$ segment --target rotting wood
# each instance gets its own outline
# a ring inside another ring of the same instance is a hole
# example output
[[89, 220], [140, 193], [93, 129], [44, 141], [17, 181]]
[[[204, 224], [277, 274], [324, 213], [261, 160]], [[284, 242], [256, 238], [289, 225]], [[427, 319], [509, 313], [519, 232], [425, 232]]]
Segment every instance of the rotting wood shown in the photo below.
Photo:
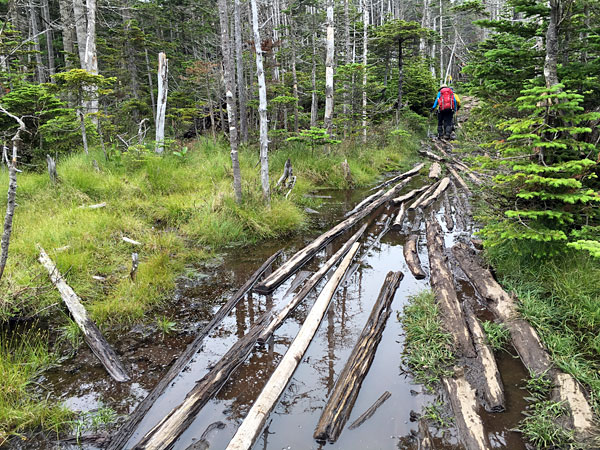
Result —
[[155, 402], [160, 396], [166, 388], [173, 380], [187, 365], [192, 358], [200, 349], [205, 338], [231, 311], [244, 296], [248, 293], [263, 274], [267, 271], [283, 251], [279, 250], [264, 262], [259, 268], [233, 296], [220, 308], [207, 325], [202, 329], [152, 390], [144, 399], [112, 438], [106, 450], [122, 450], [138, 425]]
[[476, 355], [466, 324], [464, 315], [455, 290], [454, 285], [453, 277], [447, 265], [446, 260], [444, 242], [444, 235], [438, 222], [432, 218], [428, 218], [426, 222], [426, 233], [429, 258], [430, 276], [430, 283], [437, 299], [444, 322], [447, 329], [452, 335], [455, 343], [460, 354], [467, 357], [475, 357]]
[[353, 349], [351, 354], [335, 384], [313, 435], [316, 440], [323, 441], [335, 442], [339, 436], [351, 413], [360, 389], [373, 360], [388, 318], [391, 312], [391, 305], [396, 291], [403, 276], [402, 272], [388, 272], [379, 294], [360, 336]]
[[438, 162], [434, 162], [431, 166], [429, 172], [428, 177], [436, 180], [440, 178], [442, 170], [441, 166]]
[[461, 187], [469, 194], [472, 192], [466, 183], [455, 170], [455, 169], [448, 165], [447, 168], [448, 170]]
[[406, 208], [405, 203], [402, 203], [400, 207], [399, 211], [394, 220], [392, 225], [392, 229], [401, 229], [406, 215]]
[[299, 293], [295, 295], [293, 299], [279, 311], [270, 323], [265, 328], [262, 332], [258, 340], [261, 343], [266, 342], [273, 333], [303, 300], [338, 261], [342, 258], [355, 242], [361, 238], [369, 224], [364, 224], [342, 247], [321, 266], [319, 270], [312, 275]]
[[413, 202], [409, 205], [408, 210], [408, 211], [412, 211], [418, 208], [422, 204], [423, 200], [429, 196], [438, 186], [440, 184], [440, 180], [429, 187], [429, 188], [422, 192], [422, 194]]
[[267, 419], [287, 385], [294, 372], [301, 361], [320, 324], [325, 313], [347, 269], [360, 246], [358, 242], [353, 245], [323, 289], [315, 302], [296, 337], [285, 354], [234, 436], [227, 447], [228, 450], [250, 449], [259, 435]]
[[388, 390], [377, 399], [375, 403], [356, 419], [348, 428], [351, 430], [357, 428], [361, 425], [367, 420], [372, 417], [378, 408], [386, 401], [391, 397], [391, 394]]
[[361, 208], [370, 203], [385, 193], [385, 190], [382, 189], [378, 191], [370, 196], [369, 196], [363, 200], [352, 209], [345, 214], [345, 217], [348, 217], [354, 214], [360, 210]]
[[466, 314], [466, 318], [477, 353], [477, 357], [483, 369], [484, 386], [485, 409], [489, 412], [501, 412], [505, 410], [505, 398], [503, 385], [493, 352], [487, 342], [485, 333], [480, 323], [474, 314]]
[[419, 450], [434, 450], [433, 442], [433, 438], [430, 431], [428, 426], [427, 421], [424, 417], [420, 417], [418, 425], [419, 441]]
[[269, 318], [270, 314], [265, 312], [259, 319], [241, 339], [237, 341], [217, 363], [194, 387], [187, 395], [184, 401], [173, 409], [168, 415], [143, 436], [141, 440], [132, 448], [136, 450], [159, 450], [171, 448], [174, 443], [193, 421], [200, 410], [222, 387], [236, 368], [244, 361], [254, 348], [260, 331]]
[[118, 382], [125, 382], [130, 380], [129, 376], [120, 361], [118, 357], [101, 333], [95, 324], [89, 317], [77, 294], [72, 289], [65, 281], [56, 266], [41, 246], [37, 245], [40, 253], [38, 260], [45, 267], [49, 274], [51, 280], [58, 290], [65, 304], [69, 310], [74, 320], [82, 331], [86, 342], [92, 351], [106, 369], [109, 374]]
[[300, 270], [296, 275], [296, 276], [292, 282], [290, 287], [287, 292], [283, 295], [282, 299], [286, 298], [294, 292], [311, 274], [311, 272], [303, 270]]
[[427, 208], [430, 205], [446, 190], [450, 183], [450, 178], [446, 177], [442, 179], [437, 187], [428, 197], [423, 200], [419, 206], [423, 209]]
[[296, 271], [318, 252], [321, 248], [332, 240], [338, 235], [347, 230], [381, 206], [396, 196], [398, 191], [411, 180], [410, 176], [390, 189], [383, 195], [365, 207], [360, 211], [344, 220], [318, 237], [311, 243], [299, 251], [275, 271], [261, 283], [255, 287], [255, 291], [263, 294], [267, 294], [271, 292]]
[[290, 179], [290, 182], [293, 176], [293, 170], [290, 158], [288, 158], [284, 166], [284, 170], [282, 175], [277, 182], [275, 188], [277, 189], [281, 186], [287, 186], [286, 180]]
[[457, 368], [453, 377], [446, 377], [442, 380], [447, 392], [453, 412], [458, 432], [459, 438], [467, 450], [483, 450], [492, 449], [487, 439], [485, 430], [481, 419], [477, 412], [477, 402], [475, 390], [466, 379], [463, 370]]
[[451, 207], [450, 202], [448, 197], [448, 193], [447, 192], [443, 199], [444, 211], [444, 219], [446, 224], [446, 228], [451, 232], [454, 228], [454, 219], [453, 219]]
[[122, 236], [122, 240], [125, 242], [129, 243], [133, 245], [138, 245], [136, 246], [142, 245], [142, 243], [129, 238], [124, 236]]
[[435, 154], [428, 150], [422, 149], [418, 149], [418, 153], [424, 156], [437, 162], [442, 162], [446, 159]]
[[416, 279], [424, 279], [426, 276], [426, 274], [422, 268], [418, 253], [418, 234], [411, 234], [408, 239], [405, 243], [403, 247], [403, 251], [405, 260], [408, 267], [411, 272]]
[[421, 163], [416, 166], [410, 170], [388, 180], [370, 189], [370, 191], [378, 190], [391, 184], [395, 182], [400, 181], [406, 178], [411, 177], [417, 174], [425, 165], [424, 163]]
[[419, 188], [411, 190], [411, 191], [406, 194], [400, 196], [393, 199], [391, 201], [395, 204], [403, 203], [411, 199], [417, 195], [422, 193], [428, 189], [432, 186], [432, 184], [428, 184]]
[[595, 429], [593, 413], [589, 403], [582, 389], [570, 374], [566, 374], [555, 368], [550, 357], [536, 332], [530, 324], [519, 316], [514, 300], [495, 280], [489, 270], [483, 267], [479, 258], [464, 244], [459, 244], [453, 247], [453, 253], [461, 268], [478, 292], [487, 302], [493, 313], [503, 322], [510, 332], [512, 343], [523, 363], [528, 369], [538, 375], [544, 374], [550, 377], [556, 387], [552, 392], [552, 397], [567, 404], [571, 412], [570, 425], [574, 428], [576, 435], [584, 439]]

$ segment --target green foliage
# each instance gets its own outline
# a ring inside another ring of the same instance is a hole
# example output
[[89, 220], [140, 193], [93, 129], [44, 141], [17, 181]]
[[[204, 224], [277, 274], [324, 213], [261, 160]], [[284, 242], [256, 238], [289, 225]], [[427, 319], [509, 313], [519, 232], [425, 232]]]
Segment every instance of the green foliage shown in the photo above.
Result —
[[522, 432], [525, 439], [538, 449], [546, 450], [555, 449], [566, 449], [573, 448], [574, 440], [574, 432], [558, 424], [558, 420], [564, 415], [568, 413], [562, 403], [551, 401], [542, 401], [532, 404], [523, 414], [527, 416], [519, 424], [518, 430]]
[[424, 291], [419, 294], [410, 298], [408, 304], [404, 307], [403, 316], [399, 316], [405, 333], [405, 342], [403, 360], [413, 373], [416, 381], [425, 384], [428, 389], [433, 389], [434, 385], [443, 377], [451, 374], [450, 367], [455, 359], [452, 349], [452, 336], [443, 329], [434, 295], [431, 291]]
[[159, 330], [163, 337], [163, 338], [167, 335], [177, 330], [177, 323], [164, 316], [159, 316], [156, 320], [157, 325]]
[[546, 373], [537, 374], [531, 370], [529, 372], [529, 377], [526, 381], [525, 388], [528, 392], [532, 401], [542, 401], [548, 397], [553, 386], [552, 380], [548, 377]]
[[424, 411], [423, 417], [428, 420], [436, 424], [439, 428], [444, 429], [450, 428], [453, 423], [453, 418], [449, 412], [449, 408], [445, 405], [443, 401], [437, 399], [430, 403], [425, 406]]
[[415, 57], [407, 60], [404, 67], [403, 102], [406, 103], [411, 110], [419, 114], [427, 114], [435, 96], [437, 91], [437, 83], [429, 68], [428, 63], [425, 59]]
[[100, 405], [97, 409], [80, 413], [76, 418], [68, 422], [69, 425], [78, 443], [83, 434], [87, 432], [96, 432], [100, 429], [115, 422], [117, 419], [117, 413], [112, 408]]
[[339, 144], [341, 141], [334, 139], [329, 135], [325, 129], [316, 127], [311, 127], [310, 129], [304, 130], [300, 130], [298, 135], [285, 139], [289, 142], [302, 142], [308, 145], [311, 149], [311, 153], [314, 154], [314, 149], [318, 146], [330, 145], [335, 144]]
[[485, 332], [487, 339], [488, 343], [492, 349], [492, 350], [496, 352], [502, 350], [506, 350], [506, 345], [510, 339], [510, 333], [504, 324], [500, 323], [496, 323], [491, 321], [482, 321], [481, 324]]

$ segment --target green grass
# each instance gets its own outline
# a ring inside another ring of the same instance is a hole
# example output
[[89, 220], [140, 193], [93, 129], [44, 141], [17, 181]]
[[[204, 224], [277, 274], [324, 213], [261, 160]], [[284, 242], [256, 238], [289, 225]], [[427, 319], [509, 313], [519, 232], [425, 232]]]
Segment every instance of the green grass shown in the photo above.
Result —
[[428, 389], [432, 390], [442, 377], [451, 374], [450, 368], [455, 358], [452, 349], [452, 336], [443, 328], [434, 294], [430, 291], [424, 291], [410, 298], [408, 304], [404, 307], [403, 314], [400, 318], [405, 334], [405, 341], [403, 359], [412, 372], [416, 381], [424, 384]]
[[527, 416], [519, 424], [518, 430], [522, 432], [525, 439], [537, 449], [543, 450], [581, 448], [575, 445], [574, 432], [558, 424], [559, 419], [567, 413], [566, 409], [560, 402], [548, 401], [541, 401], [533, 404], [523, 413]]
[[481, 324], [485, 332], [488, 343], [494, 352], [497, 352], [502, 350], [506, 350], [506, 345], [510, 339], [510, 333], [508, 329], [505, 325], [501, 323], [497, 323], [490, 321], [482, 321]]

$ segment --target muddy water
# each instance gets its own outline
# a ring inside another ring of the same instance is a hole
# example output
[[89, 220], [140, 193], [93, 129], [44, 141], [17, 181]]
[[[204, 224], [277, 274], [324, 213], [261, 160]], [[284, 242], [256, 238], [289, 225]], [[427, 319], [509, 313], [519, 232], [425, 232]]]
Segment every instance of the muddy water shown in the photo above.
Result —
[[[418, 448], [413, 436], [417, 429], [413, 411], [418, 414], [437, 397], [412, 381], [402, 362], [403, 332], [395, 313], [401, 311], [409, 296], [429, 287], [428, 280], [416, 280], [405, 265], [402, 250], [405, 234], [389, 230], [380, 241], [375, 241], [392, 211], [381, 208], [371, 219], [360, 253], [360, 264], [338, 291], [309, 349], [256, 444], [254, 449], [389, 449]], [[130, 412], [152, 387], [164, 370], [192, 339], [194, 330], [202, 326], [210, 317], [266, 258], [283, 246], [286, 259], [308, 243], [315, 235], [337, 223], [345, 212], [366, 196], [366, 192], [327, 192], [331, 196], [320, 209], [315, 232], [293, 240], [264, 244], [252, 249], [232, 252], [208, 266], [199, 267], [180, 283], [175, 299], [165, 314], [180, 326], [179, 333], [163, 338], [153, 326], [140, 326], [128, 337], [108, 336], [131, 369], [133, 382], [116, 388], [86, 349], [81, 349], [79, 356], [49, 376], [46, 382], [51, 391], [69, 406], [79, 410], [93, 410], [103, 403], [123, 414]], [[224, 449], [299, 329], [316, 297], [313, 292], [276, 333], [272, 341], [256, 349], [251, 356], [234, 374], [217, 396], [206, 405], [173, 448], [185, 449], [196, 442], [196, 448], [209, 448], [198, 443], [203, 433], [213, 449]], [[364, 382], [350, 418], [350, 424], [387, 390], [392, 394], [370, 419], [354, 431], [346, 429], [335, 444], [320, 445], [311, 437], [327, 398], [357, 339], [376, 299], [386, 274], [391, 270], [404, 272], [404, 277], [394, 299], [393, 310], [370, 370]], [[126, 448], [130, 448], [169, 411], [181, 402], [192, 387], [265, 310], [279, 308], [290, 299], [293, 276], [269, 296], [250, 294], [205, 341], [203, 348], [155, 404], [130, 440]], [[505, 354], [499, 361], [506, 386], [509, 410], [501, 414], [482, 414], [493, 448], [517, 449], [524, 448], [517, 433], [510, 431], [518, 422], [523, 405], [521, 385], [526, 373], [518, 361]], [[437, 449], [460, 449], [454, 430], [433, 430]], [[301, 270], [313, 271], [340, 246], [343, 239], [338, 238]], [[458, 220], [456, 230], [446, 233], [446, 246], [471, 234]], [[420, 255], [424, 268], [428, 272], [423, 225], [421, 226]], [[460, 295], [474, 296], [465, 286]], [[438, 219], [444, 224], [443, 215], [439, 212]], [[224, 425], [209, 427], [219, 421]]]

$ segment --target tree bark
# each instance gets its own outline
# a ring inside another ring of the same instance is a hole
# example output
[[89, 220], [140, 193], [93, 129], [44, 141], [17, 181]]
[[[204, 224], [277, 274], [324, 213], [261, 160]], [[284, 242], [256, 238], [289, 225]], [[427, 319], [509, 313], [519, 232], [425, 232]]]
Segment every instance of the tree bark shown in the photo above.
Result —
[[368, 56], [368, 36], [369, 14], [368, 0], [364, 0], [363, 3], [363, 68], [362, 91], [362, 138], [363, 144], [367, 144], [367, 78]]
[[312, 30], [312, 58], [311, 81], [312, 88], [311, 105], [311, 119], [310, 126], [315, 128], [317, 123], [318, 107], [318, 98], [316, 88], [316, 46], [315, 37], [316, 31], [315, 18], [315, 14], [313, 11], [312, 17], [312, 21], [313, 25]]
[[65, 67], [68, 71], [73, 65], [72, 59], [74, 55], [73, 29], [74, 25], [73, 18], [73, 3], [68, 0], [59, 0], [59, 9], [61, 21], [61, 31], [62, 37]]
[[557, 66], [559, 46], [558, 38], [559, 32], [560, 11], [561, 5], [561, 0], [549, 0], [550, 14], [546, 36], [546, 51], [544, 67], [544, 75], [547, 87], [549, 88], [559, 83], [557, 72]]
[[333, 133], [333, 121], [334, 99], [334, 53], [335, 49], [334, 34], [334, 0], [327, 0], [327, 14], [326, 47], [326, 51], [325, 70], [326, 74], [325, 87], [325, 95], [326, 99], [325, 106], [324, 125], [327, 130], [327, 133], [331, 136]]
[[242, 41], [242, 34], [240, 0], [234, 0], [234, 13], [235, 35], [235, 48], [237, 72], [238, 101], [239, 105], [240, 127], [241, 142], [246, 143], [248, 140], [248, 125], [247, 108], [246, 87], [244, 77], [243, 52]]
[[156, 123], [155, 146], [155, 152], [159, 154], [163, 153], [164, 149], [165, 131], [164, 133], [165, 123], [166, 109], [168, 90], [168, 60], [164, 52], [160, 52], [158, 58], [158, 70], [157, 74], [158, 82], [158, 95], [157, 102]]
[[41, 0], [41, 14], [46, 35], [46, 44], [48, 64], [48, 74], [50, 77], [56, 73], [55, 65], [55, 57], [53, 43], [53, 33], [51, 25], [51, 20], [49, 4], [49, 0]]
[[[98, 75], [98, 64], [96, 46], [96, 0], [87, 0], [86, 2], [87, 22], [85, 56], [85, 69], [93, 75]], [[89, 112], [96, 113], [99, 111], [98, 105], [97, 90], [96, 86], [89, 89], [91, 98], [89, 105]], [[95, 124], [99, 123], [97, 117], [93, 116], [92, 120]]]
[[422, 268], [418, 253], [418, 234], [411, 234], [408, 239], [405, 243], [403, 247], [403, 252], [406, 263], [409, 269], [413, 275], [416, 279], [424, 279], [426, 276], [426, 274]]
[[30, 38], [33, 42], [34, 46], [36, 66], [35, 71], [38, 82], [43, 84], [45, 81], [45, 71], [42, 56], [39, 38], [38, 8], [35, 5], [33, 0], [29, 0], [28, 14], [30, 26]]

